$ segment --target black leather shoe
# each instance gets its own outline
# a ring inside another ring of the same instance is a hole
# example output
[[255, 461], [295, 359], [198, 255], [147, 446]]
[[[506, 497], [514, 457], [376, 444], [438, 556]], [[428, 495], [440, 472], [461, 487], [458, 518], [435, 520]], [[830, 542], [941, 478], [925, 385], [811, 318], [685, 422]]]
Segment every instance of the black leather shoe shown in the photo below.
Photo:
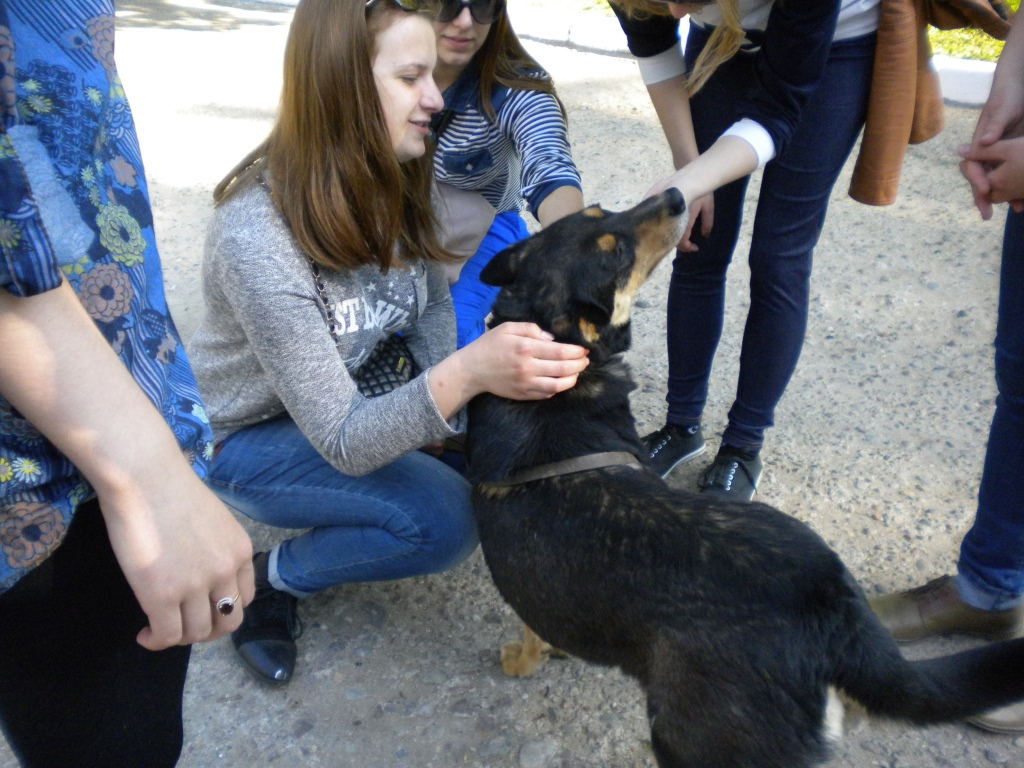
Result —
[[246, 607], [242, 624], [231, 636], [233, 645], [250, 670], [263, 679], [276, 684], [288, 683], [294, 672], [297, 654], [295, 640], [302, 634], [302, 626], [297, 614], [297, 598], [290, 594], [268, 586], [258, 588], [254, 600]]

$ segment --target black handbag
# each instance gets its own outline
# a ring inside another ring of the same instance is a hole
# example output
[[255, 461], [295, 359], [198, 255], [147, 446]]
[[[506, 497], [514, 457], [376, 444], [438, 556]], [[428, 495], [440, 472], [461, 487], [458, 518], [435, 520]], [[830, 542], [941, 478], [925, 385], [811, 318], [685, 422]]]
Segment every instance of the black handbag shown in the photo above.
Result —
[[[387, 393], [411, 381], [420, 371], [403, 336], [396, 333], [384, 339], [375, 346], [369, 356], [353, 375], [353, 379], [364, 397], [376, 397]], [[307, 256], [311, 267], [320, 303], [331, 335], [337, 341], [341, 334], [320, 273], [319, 265]]]
[[398, 334], [393, 334], [377, 344], [367, 359], [353, 376], [363, 397], [375, 397], [386, 393], [411, 381], [418, 373], [418, 367], [411, 354], [406, 340]]

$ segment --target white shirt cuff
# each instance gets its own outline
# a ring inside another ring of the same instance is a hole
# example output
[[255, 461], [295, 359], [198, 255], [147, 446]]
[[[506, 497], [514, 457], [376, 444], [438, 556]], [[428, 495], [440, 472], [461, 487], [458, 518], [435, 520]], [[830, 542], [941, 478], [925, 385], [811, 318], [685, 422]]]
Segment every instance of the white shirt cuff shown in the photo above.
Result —
[[638, 68], [644, 84], [648, 86], [668, 80], [679, 75], [684, 75], [686, 70], [681, 43], [677, 43], [676, 45], [657, 55], [648, 57], [637, 57]]
[[750, 118], [743, 118], [728, 128], [722, 135], [727, 136], [736, 136], [746, 141], [756, 153], [758, 161], [758, 168], [762, 167], [775, 157], [775, 145], [770, 135], [764, 127]]

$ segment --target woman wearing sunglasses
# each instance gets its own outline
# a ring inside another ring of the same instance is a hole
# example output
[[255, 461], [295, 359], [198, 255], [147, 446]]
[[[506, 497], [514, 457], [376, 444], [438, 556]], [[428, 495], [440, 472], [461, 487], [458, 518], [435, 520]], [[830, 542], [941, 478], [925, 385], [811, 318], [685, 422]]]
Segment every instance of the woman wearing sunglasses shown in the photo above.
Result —
[[433, 159], [436, 179], [455, 187], [480, 193], [497, 213], [474, 255], [464, 264], [451, 290], [457, 321], [459, 348], [481, 335], [497, 289], [481, 284], [478, 274], [497, 252], [529, 234], [520, 213], [524, 203], [542, 226], [583, 208], [580, 177], [572, 159], [563, 111], [550, 78], [521, 45], [508, 20], [504, 0], [442, 0], [435, 22], [438, 62], [434, 77], [444, 95], [445, 109], [433, 122], [438, 145]]
[[[669, 291], [667, 337], [669, 368], [667, 425], [645, 438], [651, 464], [662, 476], [706, 450], [701, 425], [712, 364], [723, 325], [726, 272], [737, 242], [749, 173], [764, 166], [750, 248], [750, 303], [742, 345], [737, 391], [715, 461], [699, 476], [700, 491], [747, 501], [753, 496], [763, 467], [760, 456], [765, 430], [773, 425], [774, 411], [797, 365], [807, 322], [812, 254], [824, 222], [830, 193], [864, 123], [871, 84], [879, 0], [719, 0], [715, 2], [674, 3], [649, 0], [614, 0], [612, 6], [618, 15], [670, 145], [677, 172], [650, 189], [649, 195], [673, 185], [684, 192], [691, 220], [674, 263]], [[690, 15], [685, 52], [679, 49], [678, 19]]]
[[[477, 542], [466, 479], [438, 459], [418, 449], [460, 432], [464, 404], [485, 390], [516, 399], [542, 399], [572, 386], [586, 364], [585, 349], [556, 343], [532, 324], [504, 324], [456, 352], [454, 316], [442, 265], [448, 257], [438, 244], [431, 202], [431, 166], [425, 150], [431, 118], [443, 105], [434, 79], [433, 11], [412, 0], [302, 0], [296, 9], [286, 47], [282, 96], [277, 120], [268, 138], [231, 171], [215, 190], [216, 208], [208, 235], [203, 270], [205, 315], [190, 348], [217, 446], [207, 481], [224, 501], [257, 522], [306, 531], [254, 557], [257, 593], [232, 641], [247, 665], [266, 681], [287, 682], [294, 669], [298, 628], [295, 601], [337, 584], [398, 579], [453, 567], [472, 552]], [[359, 383], [363, 363], [399, 331], [422, 374], [376, 398], [360, 394]]]

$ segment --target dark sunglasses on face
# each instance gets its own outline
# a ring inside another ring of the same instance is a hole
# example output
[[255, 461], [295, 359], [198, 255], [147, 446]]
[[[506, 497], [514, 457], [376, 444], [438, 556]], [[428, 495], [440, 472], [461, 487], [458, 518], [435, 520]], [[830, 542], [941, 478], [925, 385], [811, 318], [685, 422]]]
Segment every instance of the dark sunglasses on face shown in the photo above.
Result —
[[463, 9], [468, 7], [472, 18], [476, 23], [484, 25], [492, 24], [500, 17], [505, 7], [505, 0], [441, 0], [436, 17], [437, 22], [446, 23], [453, 21], [461, 14]]

